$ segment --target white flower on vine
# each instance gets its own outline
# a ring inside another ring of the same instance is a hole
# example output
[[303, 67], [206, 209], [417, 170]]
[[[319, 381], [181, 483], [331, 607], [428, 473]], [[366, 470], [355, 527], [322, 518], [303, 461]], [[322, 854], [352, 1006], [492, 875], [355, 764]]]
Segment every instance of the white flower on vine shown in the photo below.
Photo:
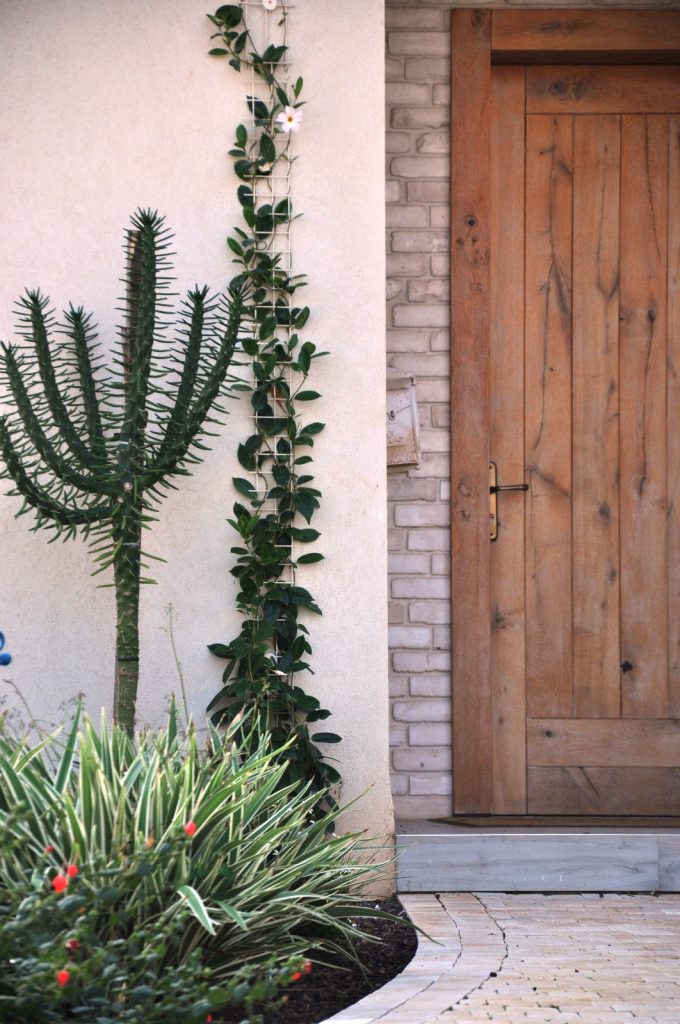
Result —
[[262, 5], [266, 11], [271, 11], [275, 10], [277, 6], [278, 0], [262, 0]]
[[298, 132], [300, 127], [303, 115], [302, 110], [287, 106], [282, 112], [277, 115], [276, 119], [279, 129], [285, 133]]

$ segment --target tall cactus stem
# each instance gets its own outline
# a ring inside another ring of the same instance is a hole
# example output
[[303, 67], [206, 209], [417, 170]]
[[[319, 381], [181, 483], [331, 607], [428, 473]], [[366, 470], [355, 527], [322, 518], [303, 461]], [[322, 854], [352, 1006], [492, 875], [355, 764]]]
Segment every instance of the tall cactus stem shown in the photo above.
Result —
[[116, 545], [116, 553], [114, 557], [114, 577], [117, 615], [114, 690], [114, 717], [129, 734], [134, 733], [134, 727], [139, 675], [139, 617], [141, 562], [141, 505], [135, 506], [130, 503], [121, 516], [121, 525], [114, 525], [112, 532]]

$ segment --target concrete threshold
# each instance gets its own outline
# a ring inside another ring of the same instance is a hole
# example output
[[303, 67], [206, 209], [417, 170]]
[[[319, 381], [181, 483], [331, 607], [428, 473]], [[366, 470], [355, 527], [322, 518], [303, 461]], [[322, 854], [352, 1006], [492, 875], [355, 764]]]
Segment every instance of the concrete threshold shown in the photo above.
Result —
[[508, 892], [680, 892], [680, 829], [570, 826], [550, 827], [461, 826], [420, 820], [397, 823], [397, 869], [398, 889], [401, 893], [467, 891]]

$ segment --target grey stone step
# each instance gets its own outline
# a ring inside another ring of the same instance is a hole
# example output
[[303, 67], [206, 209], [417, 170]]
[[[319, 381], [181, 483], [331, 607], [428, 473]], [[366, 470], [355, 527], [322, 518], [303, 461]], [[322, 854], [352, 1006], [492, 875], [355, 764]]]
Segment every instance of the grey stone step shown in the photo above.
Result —
[[405, 893], [451, 891], [526, 892], [680, 892], [680, 829], [647, 829], [563, 827], [557, 828], [495, 828], [491, 826], [472, 828], [421, 821], [407, 821], [397, 825], [397, 871], [398, 891]]

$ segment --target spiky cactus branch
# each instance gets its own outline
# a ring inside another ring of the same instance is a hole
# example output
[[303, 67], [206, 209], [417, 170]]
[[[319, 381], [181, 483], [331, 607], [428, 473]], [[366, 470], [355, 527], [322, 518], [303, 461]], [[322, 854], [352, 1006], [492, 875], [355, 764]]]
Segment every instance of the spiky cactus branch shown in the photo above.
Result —
[[[0, 449], [4, 473], [15, 485], [10, 493], [24, 498], [18, 514], [33, 511], [36, 529], [46, 526], [62, 536], [90, 532], [98, 572], [113, 566], [117, 616], [114, 715], [129, 731], [133, 730], [139, 673], [139, 593], [145, 564], [141, 533], [173, 476], [188, 474], [188, 463], [198, 462], [206, 422], [227, 384], [246, 296], [237, 288], [218, 301], [210, 298], [206, 287], [190, 291], [180, 313], [176, 347], [168, 341], [169, 234], [157, 213], [142, 209], [133, 218], [129, 237], [124, 318], [112, 367], [105, 367], [96, 353], [96, 335], [90, 317], [80, 308], [71, 307], [57, 326], [46, 299], [37, 291], [29, 291], [18, 303], [23, 345], [2, 345], [0, 368], [3, 400], [12, 410], [0, 419]], [[55, 325], [65, 339], [59, 347], [49, 342]]]

